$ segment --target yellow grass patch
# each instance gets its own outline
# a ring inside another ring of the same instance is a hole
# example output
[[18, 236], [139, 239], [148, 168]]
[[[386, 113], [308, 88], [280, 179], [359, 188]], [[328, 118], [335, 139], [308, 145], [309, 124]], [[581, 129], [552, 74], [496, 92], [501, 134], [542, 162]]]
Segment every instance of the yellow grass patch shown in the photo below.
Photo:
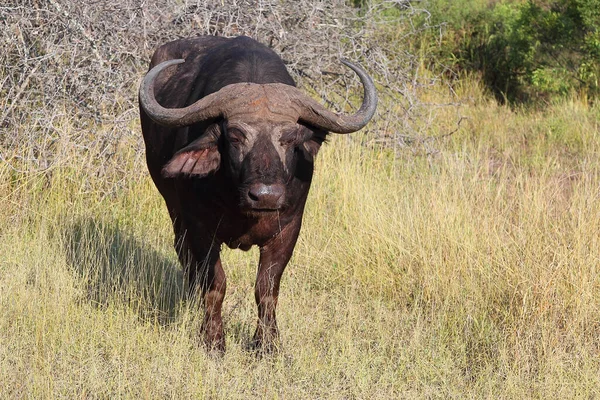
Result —
[[363, 144], [360, 134], [333, 138], [321, 150], [299, 244], [283, 279], [278, 317], [283, 339], [280, 353], [260, 359], [246, 349], [257, 317], [252, 293], [258, 252], [223, 251], [229, 287], [224, 306], [228, 351], [223, 358], [214, 358], [198, 345], [199, 305], [182, 301], [182, 274], [171, 246], [172, 232], [163, 202], [144, 171], [143, 158], [124, 145], [118, 159], [135, 161], [107, 168], [104, 176], [90, 175], [85, 167], [92, 161], [69, 153], [69, 160], [44, 173], [17, 172], [6, 164], [0, 165], [0, 361], [0, 397], [67, 398], [424, 398], [472, 397], [477, 398], [598, 397], [600, 278], [600, 184], [598, 124], [599, 110], [571, 100], [538, 113], [515, 111], [482, 102], [464, 107], [466, 121], [458, 133], [432, 144], [437, 153], [385, 149]]

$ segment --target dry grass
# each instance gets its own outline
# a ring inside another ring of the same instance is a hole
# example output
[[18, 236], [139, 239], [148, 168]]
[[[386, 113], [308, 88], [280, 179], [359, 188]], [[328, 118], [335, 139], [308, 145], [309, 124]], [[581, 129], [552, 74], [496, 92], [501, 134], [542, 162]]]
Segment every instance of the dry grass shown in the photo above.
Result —
[[[594, 398], [600, 396], [600, 323], [600, 172], [599, 109], [574, 98], [539, 112], [516, 111], [493, 104], [472, 79], [457, 80], [452, 87], [429, 75], [403, 45], [413, 37], [410, 3], [388, 1], [374, 2], [379, 8], [361, 16], [340, 2], [306, 1], [310, 8], [291, 7], [292, 1], [239, 2], [227, 9], [219, 2], [148, 1], [143, 8], [135, 0], [76, 3], [69, 0], [29, 1], [0, 5], [0, 38], [5, 50], [0, 56], [0, 267], [0, 398], [519, 398]], [[283, 343], [280, 353], [260, 359], [245, 349], [256, 322], [253, 288], [258, 252], [223, 251], [229, 287], [224, 307], [228, 352], [216, 359], [198, 345], [199, 305], [181, 300], [182, 275], [172, 247], [172, 232], [164, 205], [146, 173], [134, 94], [152, 48], [166, 39], [199, 33], [247, 33], [269, 43], [285, 58], [305, 88], [334, 100], [354, 100], [343, 75], [317, 76], [341, 55], [359, 58], [375, 73], [382, 100], [380, 111], [366, 133], [333, 138], [320, 153], [300, 240], [283, 279], [278, 317]]]
[[245, 349], [255, 323], [253, 288], [257, 252], [225, 251], [224, 258], [229, 281], [224, 313], [229, 351], [222, 359], [211, 357], [197, 344], [198, 306], [181, 301], [181, 273], [171, 246], [171, 230], [163, 204], [144, 171], [143, 161], [132, 147], [123, 146], [120, 157], [131, 161], [119, 173], [123, 185], [107, 194], [103, 178], [86, 174], [86, 159], [76, 159], [43, 174], [18, 173], [7, 164], [0, 165], [1, 227], [0, 254], [0, 397], [69, 398], [449, 398], [588, 398], [600, 395], [599, 370], [600, 236], [598, 110], [575, 101], [559, 104], [541, 113], [514, 112], [481, 100], [462, 110], [468, 118], [460, 132], [437, 143], [438, 153], [418, 150], [402, 152], [361, 144], [358, 136], [335, 138], [322, 149], [299, 245], [284, 277], [279, 312], [283, 349], [276, 355], [259, 359]]

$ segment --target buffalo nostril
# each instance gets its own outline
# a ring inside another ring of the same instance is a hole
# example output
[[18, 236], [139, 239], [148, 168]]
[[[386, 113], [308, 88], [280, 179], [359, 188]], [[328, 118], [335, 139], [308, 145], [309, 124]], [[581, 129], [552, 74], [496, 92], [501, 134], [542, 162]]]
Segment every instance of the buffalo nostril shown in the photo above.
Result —
[[248, 193], [248, 197], [252, 200], [254, 201], [258, 201], [260, 196], [259, 192], [253, 192], [251, 188]]

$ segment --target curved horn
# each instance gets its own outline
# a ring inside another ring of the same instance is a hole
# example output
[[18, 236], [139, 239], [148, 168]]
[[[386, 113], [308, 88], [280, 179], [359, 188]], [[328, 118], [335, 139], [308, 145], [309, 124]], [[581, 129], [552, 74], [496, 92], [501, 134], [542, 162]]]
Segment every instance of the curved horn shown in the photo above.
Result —
[[160, 72], [171, 66], [185, 62], [183, 59], [175, 59], [160, 63], [151, 69], [144, 78], [140, 86], [139, 93], [139, 99], [141, 107], [152, 120], [164, 126], [173, 127], [178, 127], [187, 126], [202, 120], [218, 117], [221, 113], [219, 98], [213, 94], [202, 99], [187, 107], [181, 108], [165, 108], [158, 103], [154, 95], [154, 89], [155, 81]]
[[287, 99], [296, 105], [299, 119], [311, 125], [336, 133], [350, 133], [359, 130], [367, 124], [374, 114], [377, 104], [377, 94], [373, 81], [361, 67], [346, 60], [341, 61], [358, 74], [363, 85], [364, 93], [363, 103], [358, 111], [353, 115], [337, 114], [328, 110], [320, 104], [294, 87], [279, 83], [269, 84], [238, 83], [229, 85], [207, 96], [184, 108], [165, 108], [156, 101], [154, 94], [154, 87], [155, 81], [160, 72], [170, 66], [183, 63], [183, 59], [164, 61], [152, 68], [145, 76], [140, 86], [139, 97], [141, 107], [151, 119], [162, 125], [170, 127], [179, 127], [188, 126], [203, 120], [224, 116], [235, 109], [234, 104], [250, 104], [256, 99], [264, 95], [264, 90], [270, 87], [277, 91], [286, 93]]
[[305, 122], [317, 127], [336, 133], [349, 133], [357, 131], [364, 127], [368, 123], [375, 113], [377, 105], [377, 94], [374, 83], [370, 76], [358, 65], [343, 59], [340, 61], [350, 68], [360, 77], [363, 87], [364, 95], [362, 104], [358, 111], [352, 115], [337, 114], [327, 109], [308, 96], [304, 96], [294, 99], [301, 104], [300, 119]]

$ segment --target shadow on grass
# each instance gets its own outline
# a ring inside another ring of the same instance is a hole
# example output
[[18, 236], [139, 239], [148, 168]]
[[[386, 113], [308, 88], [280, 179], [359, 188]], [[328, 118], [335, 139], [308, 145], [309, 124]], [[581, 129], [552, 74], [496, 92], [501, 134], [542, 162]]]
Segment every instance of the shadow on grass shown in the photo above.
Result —
[[92, 218], [82, 218], [67, 228], [63, 233], [64, 243], [71, 266], [84, 282], [88, 298], [95, 304], [103, 308], [112, 302], [122, 302], [129, 305], [144, 318], [154, 319], [163, 324], [173, 321], [180, 306], [185, 286], [181, 269], [175, 255], [170, 257], [137, 240], [132, 234], [119, 227], [117, 221], [105, 221]]

